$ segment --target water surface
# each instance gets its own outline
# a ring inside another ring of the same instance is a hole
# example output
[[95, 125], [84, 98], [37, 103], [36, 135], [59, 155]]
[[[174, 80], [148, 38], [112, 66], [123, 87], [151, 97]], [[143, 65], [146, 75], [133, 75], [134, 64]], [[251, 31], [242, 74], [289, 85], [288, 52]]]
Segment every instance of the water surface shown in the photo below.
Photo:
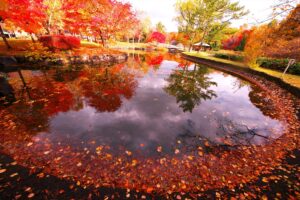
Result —
[[131, 55], [128, 61], [124, 64], [119, 64], [108, 67], [101, 66], [97, 67], [84, 66], [80, 67], [67, 67], [44, 70], [15, 72], [8, 74], [7, 83], [10, 87], [9, 97], [2, 109], [6, 109], [13, 115], [16, 126], [25, 127], [25, 132], [37, 141], [42, 141], [46, 140], [56, 144], [66, 144], [76, 148], [88, 148], [92, 146], [103, 146], [116, 155], [127, 150], [140, 155], [156, 155], [158, 150], [167, 153], [172, 153], [176, 149], [183, 151], [193, 151], [209, 142], [211, 146], [262, 145], [279, 137], [284, 127], [282, 122], [276, 120], [276, 110], [258, 87], [236, 77], [208, 67], [188, 62], [175, 55], [143, 54]]

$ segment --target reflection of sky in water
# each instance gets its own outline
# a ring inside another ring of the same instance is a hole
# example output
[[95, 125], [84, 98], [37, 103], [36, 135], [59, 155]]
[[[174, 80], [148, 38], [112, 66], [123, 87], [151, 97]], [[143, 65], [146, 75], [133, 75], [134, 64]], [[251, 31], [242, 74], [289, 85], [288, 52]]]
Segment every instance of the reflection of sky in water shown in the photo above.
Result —
[[[176, 144], [178, 140], [206, 138], [217, 144], [220, 142], [219, 137], [224, 137], [220, 131], [220, 124], [230, 125], [235, 124], [242, 128], [244, 123], [249, 128], [254, 128], [259, 134], [270, 137], [279, 137], [271, 133], [271, 129], [277, 130], [279, 133], [282, 128], [281, 123], [268, 117], [263, 115], [261, 111], [252, 104], [249, 98], [249, 93], [252, 89], [247, 85], [239, 87], [234, 85], [240, 81], [238, 78], [219, 72], [210, 70], [207, 76], [218, 85], [209, 87], [216, 92], [217, 96], [211, 100], [203, 101], [200, 105], [195, 107], [192, 113], [188, 112], [183, 112], [176, 102], [176, 98], [168, 94], [162, 89], [169, 84], [166, 80], [172, 71], [177, 66], [177, 62], [164, 61], [159, 70], [152, 70], [142, 78], [138, 78], [138, 86], [133, 97], [130, 100], [123, 98], [123, 105], [115, 112], [108, 112], [100, 113], [86, 103], [84, 104], [84, 108], [78, 111], [69, 111], [65, 113], [60, 113], [51, 119], [50, 128], [51, 134], [45, 134], [50, 138], [56, 140], [65, 140], [71, 143], [95, 141], [97, 145], [108, 145], [116, 149], [121, 146], [129, 150], [136, 151], [143, 149], [147, 151], [154, 151], [157, 146], [163, 146], [165, 151], [170, 151]], [[263, 144], [266, 140], [261, 137], [254, 137], [250, 143]], [[37, 137], [43, 137], [42, 133]], [[144, 143], [144, 147], [139, 146]]]

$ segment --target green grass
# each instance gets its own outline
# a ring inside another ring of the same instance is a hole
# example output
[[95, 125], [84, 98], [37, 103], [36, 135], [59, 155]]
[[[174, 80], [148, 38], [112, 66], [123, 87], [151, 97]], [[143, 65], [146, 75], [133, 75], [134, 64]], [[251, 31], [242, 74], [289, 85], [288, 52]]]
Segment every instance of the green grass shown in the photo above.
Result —
[[136, 43], [120, 42], [116, 42], [112, 44], [111, 43], [111, 47], [118, 48], [146, 48], [150, 45], [146, 43]]
[[[250, 68], [257, 71], [262, 72], [269, 75], [274, 77], [281, 78], [282, 74], [283, 73], [274, 70], [268, 69], [263, 68], [258, 66], [249, 66], [246, 64], [241, 62], [226, 60], [227, 59], [216, 58], [213, 56], [215, 52], [214, 53], [206, 52], [182, 52], [186, 55], [192, 56], [205, 59], [214, 61], [222, 63], [230, 64], [237, 67], [246, 68]], [[300, 88], [300, 76], [288, 74], [285, 74], [283, 78], [283, 81], [293, 86]]]
[[142, 49], [140, 48], [146, 49], [150, 47], [154, 47], [156, 50], [161, 51], [167, 51], [169, 50], [163, 47], [158, 45], [159, 46], [149, 43], [136, 43], [120, 42], [115, 42], [109, 45], [111, 48], [124, 49], [133, 49], [138, 48]]
[[94, 48], [102, 47], [102, 45], [98, 43], [86, 41], [81, 41], [81, 47]]
[[228, 60], [214, 57], [214, 53], [212, 54], [208, 52], [183, 52], [184, 54], [197, 57], [200, 58], [211, 60], [224, 63], [229, 64], [235, 65], [240, 67], [247, 68], [248, 66], [243, 63], [235, 61]]
[[[285, 74], [283, 78], [283, 81], [299, 88], [300, 88], [300, 76], [296, 75], [289, 74]], [[269, 69], [263, 68], [258, 66], [255, 66], [251, 67], [251, 68], [257, 71], [259, 71], [265, 73], [274, 77], [280, 78], [282, 77], [282, 73], [280, 72]]]

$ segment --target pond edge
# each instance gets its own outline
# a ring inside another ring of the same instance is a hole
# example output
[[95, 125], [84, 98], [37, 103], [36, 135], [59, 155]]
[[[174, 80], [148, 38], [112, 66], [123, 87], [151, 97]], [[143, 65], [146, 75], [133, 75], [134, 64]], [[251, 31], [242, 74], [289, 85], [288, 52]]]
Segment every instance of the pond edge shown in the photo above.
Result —
[[248, 73], [262, 77], [267, 79], [268, 80], [273, 82], [289, 92], [298, 98], [300, 98], [300, 88], [291, 85], [285, 82], [281, 79], [270, 75], [263, 72], [260, 72], [250, 68], [243, 68], [239, 66], [232, 64], [225, 63], [208, 59], [196, 57], [196, 56], [187, 55], [183, 53], [181, 53], [181, 57], [187, 60], [197, 63], [207, 65], [211, 67], [234, 75], [244, 79], [259, 86], [259, 87], [264, 88], [264, 87], [248, 75]]

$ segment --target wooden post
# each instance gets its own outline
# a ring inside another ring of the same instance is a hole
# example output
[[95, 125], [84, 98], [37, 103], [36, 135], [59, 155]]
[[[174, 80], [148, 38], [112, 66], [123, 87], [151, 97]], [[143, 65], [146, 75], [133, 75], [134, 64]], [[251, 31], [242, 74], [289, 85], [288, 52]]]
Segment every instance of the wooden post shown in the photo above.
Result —
[[283, 79], [283, 78], [290, 66], [291, 66], [297, 61], [294, 59], [290, 59], [288, 64], [286, 68], [281, 76], [281, 79]]

